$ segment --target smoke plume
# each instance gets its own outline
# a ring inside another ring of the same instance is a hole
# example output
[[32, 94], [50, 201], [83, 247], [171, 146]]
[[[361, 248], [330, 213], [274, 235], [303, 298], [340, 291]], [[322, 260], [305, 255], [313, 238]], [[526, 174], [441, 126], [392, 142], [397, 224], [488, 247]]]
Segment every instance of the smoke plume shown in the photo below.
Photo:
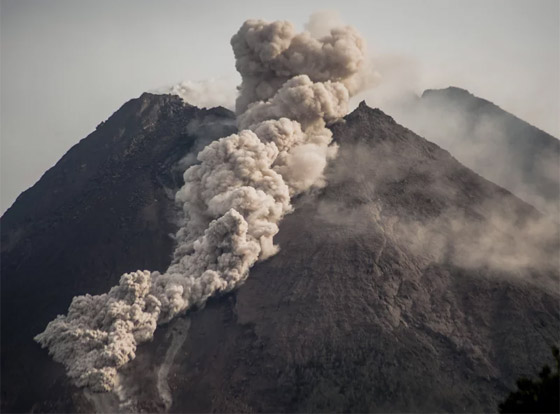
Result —
[[331, 29], [330, 34], [319, 39], [315, 38], [308, 32], [296, 33], [294, 26], [287, 22], [278, 21], [271, 24], [257, 20], [249, 20], [243, 24], [238, 33], [234, 35], [231, 42], [236, 59], [236, 67], [242, 77], [239, 96], [236, 103], [237, 113], [244, 113], [251, 103], [258, 101], [266, 101], [273, 97], [285, 82], [296, 75], [306, 75], [314, 82], [337, 82], [348, 89], [352, 95], [363, 85], [363, 74], [361, 70], [365, 55], [365, 42], [352, 27], [343, 27]]
[[65, 364], [68, 374], [78, 386], [85, 386], [94, 391], [109, 391], [114, 388], [118, 369], [134, 358], [137, 345], [151, 339], [158, 323], [165, 323], [194, 306], [202, 306], [210, 296], [234, 289], [246, 280], [251, 265], [276, 253], [278, 249], [273, 242], [280, 220], [292, 210], [291, 197], [312, 188], [324, 185], [323, 171], [328, 159], [335, 156], [337, 150], [331, 143], [332, 134], [326, 125], [344, 116], [348, 110], [348, 98], [364, 83], [361, 70], [366, 48], [361, 37], [350, 27], [332, 29], [329, 35], [318, 39], [305, 32], [298, 34], [289, 22], [246, 21], [231, 41], [242, 81], [236, 107], [240, 132], [211, 143], [197, 155], [199, 163], [188, 168], [184, 174], [184, 186], [177, 192], [176, 199], [183, 207], [184, 222], [176, 236], [177, 244], [171, 265], [165, 273], [141, 271], [123, 275], [118, 286], [99, 296], [79, 296], [74, 298], [66, 316], [59, 316], [35, 339], [44, 347], [48, 347], [55, 360]]
[[156, 93], [167, 93], [177, 95], [187, 103], [201, 108], [206, 107], [208, 108], [220, 106], [230, 109], [233, 109], [234, 104], [236, 97], [235, 80], [227, 78], [212, 78], [207, 80], [195, 81], [184, 81], [162, 90], [156, 91]]

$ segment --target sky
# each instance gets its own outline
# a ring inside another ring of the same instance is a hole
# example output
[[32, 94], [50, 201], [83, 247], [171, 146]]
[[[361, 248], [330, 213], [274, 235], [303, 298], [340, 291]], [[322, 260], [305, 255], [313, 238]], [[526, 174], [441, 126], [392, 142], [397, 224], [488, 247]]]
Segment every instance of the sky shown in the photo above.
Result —
[[374, 63], [380, 62], [381, 80], [365, 96], [368, 103], [382, 105], [384, 96], [395, 87], [405, 86], [418, 93], [428, 88], [443, 88], [451, 85], [465, 88], [553, 135], [560, 137], [560, 2], [556, 0], [467, 0], [441, 0], [333, 1], [327, 0], [235, 1], [55, 0], [0, 0], [0, 205], [2, 214], [21, 192], [30, 187], [74, 145], [127, 101], [147, 91], [163, 91], [167, 87], [185, 81], [204, 83], [211, 78], [232, 89], [239, 79], [236, 74], [229, 40], [245, 19], [289, 20], [302, 30], [311, 13], [326, 10], [338, 13], [342, 21], [355, 27], [366, 40]]

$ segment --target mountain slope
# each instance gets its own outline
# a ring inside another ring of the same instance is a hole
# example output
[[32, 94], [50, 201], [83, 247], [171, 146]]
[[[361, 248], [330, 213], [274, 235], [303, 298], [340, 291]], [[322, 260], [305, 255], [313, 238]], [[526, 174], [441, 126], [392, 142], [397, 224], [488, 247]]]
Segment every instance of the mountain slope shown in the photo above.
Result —
[[542, 211], [557, 216], [560, 212], [560, 140], [518, 118], [490, 102], [475, 96], [465, 90], [453, 86], [445, 89], [425, 91], [420, 98], [412, 99], [399, 110], [399, 120], [418, 133], [450, 151], [463, 163], [488, 179], [508, 189], [521, 198], [534, 205]]
[[[537, 215], [534, 209], [459, 164], [448, 153], [410, 132], [379, 111], [362, 106], [333, 128], [341, 149], [328, 174], [329, 185], [321, 194], [301, 198], [295, 212], [284, 220], [277, 238], [281, 253], [254, 267], [248, 280], [232, 297], [211, 303], [205, 310], [192, 315], [188, 335], [171, 371], [171, 389], [175, 390], [173, 412], [230, 411], [304, 412], [329, 411], [379, 412], [398, 411], [493, 411], [519, 374], [536, 371], [549, 352], [549, 344], [559, 341], [557, 271], [554, 264], [507, 269], [498, 262], [465, 263], [463, 254], [487, 232], [489, 202], [506, 206], [508, 219], [524, 220]], [[449, 211], [461, 211], [464, 228], [477, 228], [469, 241], [451, 232], [445, 219]], [[433, 240], [413, 238], [412, 231], [421, 232], [413, 223], [430, 224], [434, 232], [443, 235], [445, 251], [439, 252]], [[529, 283], [551, 277], [556, 288], [548, 292]]]
[[36, 345], [32, 339], [54, 316], [65, 313], [73, 295], [104, 292], [117, 282], [122, 273], [138, 266], [162, 270], [168, 266], [173, 243], [170, 235], [175, 233], [173, 195], [182, 179], [182, 172], [173, 168], [192, 146], [197, 148], [207, 139], [229, 133], [234, 129], [235, 120], [232, 113], [224, 109], [203, 110], [186, 105], [176, 96], [143, 94], [140, 98], [129, 101], [94, 132], [75, 146], [31, 188], [22, 194], [1, 219], [2, 249], [1, 273], [2, 281], [2, 403], [8, 410], [29, 410], [34, 401], [47, 398], [50, 384], [61, 372]]
[[[363, 105], [331, 128], [341, 149], [327, 170], [327, 187], [296, 199], [296, 211], [284, 219], [276, 239], [282, 250], [275, 256], [255, 266], [243, 287], [157, 329], [154, 341], [139, 347], [136, 358], [121, 371], [121, 386], [116, 395], [92, 395], [70, 386], [63, 373], [30, 338], [44, 328], [47, 321], [66, 309], [72, 295], [106, 291], [123, 272], [139, 268], [160, 269], [170, 261], [173, 203], [167, 195], [181, 183], [172, 165], [189, 151], [199, 148], [192, 126], [198, 128], [198, 139], [204, 141], [232, 129], [232, 114], [221, 110], [200, 111], [168, 96], [145, 95], [124, 105], [103, 127], [75, 147], [73, 164], [58, 163], [49, 176], [72, 175], [96, 147], [106, 148], [92, 177], [74, 184], [43, 178], [29, 193], [31, 204], [22, 196], [2, 219], [2, 373], [3, 411], [82, 411], [99, 410], [196, 412], [287, 411], [493, 411], [519, 375], [536, 371], [549, 354], [548, 345], [559, 341], [558, 247], [553, 229], [534, 208], [459, 164], [450, 154], [401, 126], [380, 111]], [[56, 187], [68, 199], [48, 201]], [[145, 210], [160, 212], [147, 220]], [[72, 211], [77, 211], [81, 220], [73, 222]], [[115, 141], [124, 124], [130, 126]], [[114, 216], [127, 224], [119, 227]]]

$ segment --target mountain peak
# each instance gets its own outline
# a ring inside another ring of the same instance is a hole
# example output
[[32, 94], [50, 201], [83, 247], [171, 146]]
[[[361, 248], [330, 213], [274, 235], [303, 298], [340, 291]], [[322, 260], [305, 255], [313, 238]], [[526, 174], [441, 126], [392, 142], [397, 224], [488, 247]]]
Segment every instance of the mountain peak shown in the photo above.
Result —
[[373, 108], [367, 105], [366, 101], [362, 100], [356, 108], [355, 110], [348, 114], [345, 118], [346, 120], [353, 119], [359, 119], [368, 118], [381, 120], [389, 123], [396, 124], [393, 118], [378, 108]]
[[499, 106], [490, 101], [476, 96], [467, 90], [457, 87], [451, 86], [443, 89], [428, 89], [423, 92], [421, 99], [425, 101], [430, 101], [432, 100], [438, 102], [445, 100], [448, 104], [450, 103], [461, 107], [462, 108], [466, 106], [480, 111], [492, 111], [494, 112], [503, 111]]
[[367, 101], [363, 100], [359, 102], [358, 109], [362, 109], [361, 110], [369, 108], [369, 107], [366, 102]]
[[432, 94], [436, 94], [443, 93], [448, 95], [460, 97], [473, 96], [475, 96], [467, 90], [459, 87], [453, 86], [449, 86], [449, 87], [441, 89], [429, 89], [425, 90], [422, 94], [422, 97], [428, 96]]

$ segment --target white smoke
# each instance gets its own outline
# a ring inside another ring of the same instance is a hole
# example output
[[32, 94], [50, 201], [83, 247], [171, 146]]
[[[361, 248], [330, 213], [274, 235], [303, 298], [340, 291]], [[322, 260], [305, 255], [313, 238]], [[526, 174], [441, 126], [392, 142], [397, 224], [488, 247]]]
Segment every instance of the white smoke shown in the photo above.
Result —
[[316, 39], [306, 32], [298, 34], [289, 22], [246, 21], [232, 40], [237, 66], [242, 78], [237, 108], [240, 132], [211, 143], [198, 155], [199, 164], [191, 166], [184, 174], [185, 183], [176, 196], [184, 211], [184, 223], [177, 235], [177, 245], [172, 263], [165, 273], [140, 271], [122, 276], [119, 285], [103, 295], [74, 297], [67, 316], [58, 316], [36, 339], [43, 347], [48, 347], [55, 360], [64, 364], [70, 377], [80, 386], [86, 386], [95, 391], [110, 391], [116, 386], [118, 369], [134, 358], [137, 345], [152, 338], [157, 324], [165, 323], [194, 306], [203, 305], [210, 296], [236, 288], [245, 280], [252, 265], [276, 253], [277, 248], [273, 243], [281, 218], [292, 210], [290, 198], [299, 193], [324, 184], [323, 171], [328, 159], [336, 154], [336, 148], [331, 145], [332, 134], [326, 125], [344, 116], [348, 109], [348, 99], [362, 81], [360, 75], [366, 46], [360, 36], [350, 27], [333, 29], [328, 36]]
[[194, 81], [184, 81], [158, 92], [168, 93], [173, 95], [177, 95], [185, 102], [194, 106], [210, 108], [220, 106], [230, 109], [233, 109], [237, 93], [235, 86], [235, 80], [228, 78], [211, 78], [206, 80]]

